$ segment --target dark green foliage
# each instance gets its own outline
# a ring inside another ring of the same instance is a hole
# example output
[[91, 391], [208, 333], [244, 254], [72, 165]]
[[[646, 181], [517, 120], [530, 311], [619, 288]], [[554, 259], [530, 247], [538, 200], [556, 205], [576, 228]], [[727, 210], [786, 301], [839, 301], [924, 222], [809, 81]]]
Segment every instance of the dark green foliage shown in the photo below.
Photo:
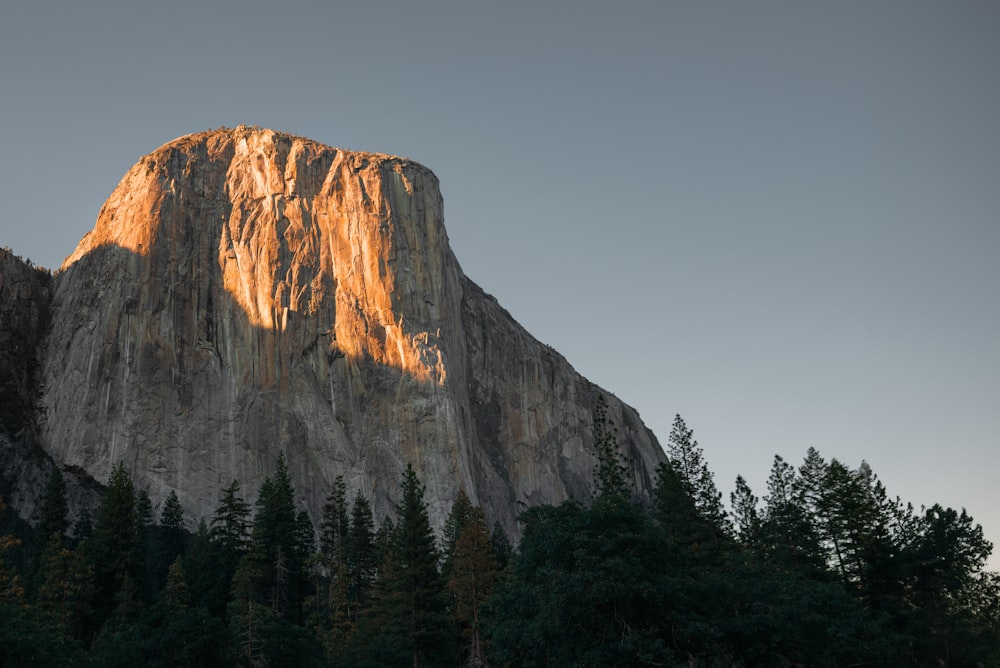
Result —
[[613, 476], [595, 472], [603, 487], [590, 508], [570, 500], [556, 507], [535, 507], [522, 515], [523, 538], [516, 554], [499, 523], [489, 533], [483, 513], [462, 493], [452, 507], [439, 552], [427, 515], [424, 490], [411, 466], [402, 477], [398, 513], [376, 530], [368, 500], [359, 493], [349, 509], [339, 480], [321, 519], [320, 549], [309, 516], [299, 510], [283, 457], [262, 485], [253, 520], [235, 482], [222, 492], [211, 530], [203, 521], [193, 537], [183, 530], [184, 513], [175, 494], [168, 497], [155, 526], [147, 496], [137, 494], [121, 463], [114, 467], [91, 534], [81, 527], [79, 543], [66, 539], [65, 495], [54, 472], [44, 495], [41, 525], [32, 532], [12, 511], [0, 515], [0, 665], [93, 666], [411, 666], [415, 665], [576, 666], [1000, 666], [1000, 575], [982, 572], [993, 547], [967, 512], [935, 505], [917, 512], [892, 498], [868, 465], [853, 469], [810, 448], [798, 469], [776, 456], [762, 506], [741, 477], [731, 498], [735, 532], [711, 505], [718, 497], [703, 458], [682, 420], [676, 427], [678, 455], [658, 469], [654, 506], [641, 508], [617, 492]]
[[628, 504], [597, 504], [589, 510], [570, 500], [557, 507], [534, 507], [522, 515], [525, 529], [520, 551], [509, 567], [509, 576], [501, 581], [488, 609], [491, 622], [488, 630], [494, 661], [500, 665], [533, 666], [589, 666], [676, 665], [667, 644], [670, 636], [661, 633], [669, 628], [669, 621], [656, 613], [665, 610], [662, 553], [656, 532], [642, 511]]
[[657, 468], [657, 485], [655, 490], [653, 515], [664, 535], [666, 547], [677, 560], [705, 564], [714, 564], [720, 554], [723, 538], [719, 529], [714, 523], [699, 512], [689, 492], [689, 488], [675, 471], [671, 463], [664, 463]]
[[164, 504], [161, 514], [160, 527], [174, 531], [183, 531], [184, 527], [183, 514], [183, 510], [175, 491], [171, 490]]
[[208, 610], [202, 607], [182, 606], [173, 601], [166, 599], [154, 607], [146, 620], [147, 626], [145, 636], [148, 640], [143, 665], [152, 667], [195, 666], [211, 667], [229, 665], [230, 657], [230, 646], [226, 628], [222, 620], [211, 615]]
[[70, 640], [49, 623], [47, 616], [38, 609], [0, 600], [0, 666], [80, 666], [87, 665], [82, 648]]
[[375, 551], [376, 563], [380, 565], [389, 557], [391, 541], [392, 536], [395, 530], [395, 523], [392, 518], [387, 515], [383, 519], [375, 534]]
[[494, 524], [491, 533], [491, 546], [499, 569], [503, 570], [507, 565], [513, 553], [513, 547], [506, 531], [498, 520]]
[[245, 502], [240, 493], [240, 487], [238, 481], [234, 480], [223, 492], [223, 496], [211, 522], [211, 536], [213, 541], [218, 544], [222, 552], [235, 562], [248, 548], [250, 537], [250, 518], [251, 512], [249, 504]]
[[225, 618], [232, 578], [239, 557], [229, 559], [218, 544], [212, 540], [210, 532], [206, 524], [202, 520], [197, 531], [191, 538], [185, 557], [184, 570], [188, 587], [188, 595], [193, 605], [206, 608], [213, 616], [221, 619]]
[[607, 403], [603, 395], [599, 395], [594, 415], [594, 439], [598, 462], [595, 472], [598, 497], [610, 498], [615, 497], [621, 500], [628, 500], [631, 492], [626, 478], [627, 470], [623, 462], [618, 446], [617, 429], [607, 415]]
[[94, 568], [97, 593], [95, 608], [99, 622], [107, 618], [115, 606], [115, 596], [121, 594], [127, 583], [133, 589], [142, 578], [143, 566], [141, 555], [141, 531], [135, 489], [121, 462], [112, 469], [98, 512], [92, 539], [89, 543], [91, 558]]
[[739, 540], [744, 546], [751, 547], [755, 546], [760, 537], [761, 522], [758, 511], [758, 503], [759, 499], [755, 496], [743, 477], [739, 475], [736, 480], [734, 492], [730, 496], [734, 527]]
[[471, 519], [473, 512], [473, 506], [464, 490], [460, 487], [445, 523], [444, 530], [442, 552], [442, 571], [446, 578], [450, 568], [456, 543], [462, 531]]
[[159, 557], [170, 564], [185, 551], [189, 535], [184, 526], [184, 513], [176, 494], [172, 489], [163, 506], [159, 527], [160, 547]]
[[280, 453], [274, 476], [266, 478], [260, 487], [253, 524], [251, 556], [257, 564], [259, 577], [256, 584], [264, 596], [266, 605], [280, 617], [292, 621], [301, 621], [303, 612], [302, 607], [305, 584], [305, 572], [304, 553], [299, 542], [301, 530], [297, 521], [294, 490], [288, 472], [284, 455]]
[[184, 529], [183, 510], [175, 492], [171, 491], [162, 508], [160, 524], [146, 528], [148, 549], [147, 554], [147, 574], [149, 581], [147, 585], [154, 592], [147, 598], [154, 599], [155, 593], [163, 587], [170, 565], [185, 552], [189, 536], [188, 532]]
[[823, 571], [825, 564], [824, 554], [815, 525], [815, 515], [809, 511], [808, 498], [799, 491], [801, 484], [797, 478], [795, 469], [776, 454], [768, 481], [768, 494], [765, 498], [765, 506], [756, 551], [760, 557], [778, 566], [798, 569], [815, 573]]
[[715, 486], [714, 477], [707, 465], [702, 450], [693, 436], [693, 430], [689, 429], [681, 416], [676, 415], [666, 450], [670, 465], [700, 515], [717, 527], [720, 532], [725, 531], [729, 528], [726, 512], [722, 503], [722, 496]]
[[375, 608], [367, 631], [375, 644], [382, 648], [391, 664], [449, 665], [455, 637], [448, 613], [448, 599], [444, 580], [438, 570], [439, 556], [424, 500], [424, 487], [418, 480], [412, 466], [408, 465], [401, 481], [402, 497], [396, 525], [389, 538], [388, 549], [375, 584]]
[[958, 511], [935, 504], [919, 518], [919, 534], [902, 556], [906, 576], [905, 600], [906, 622], [913, 628], [926, 629], [926, 633], [915, 634], [916, 642], [914, 657], [933, 657], [944, 665], [970, 665], [999, 657], [1000, 649], [985, 650], [998, 637], [998, 583], [994, 574], [983, 574], [981, 570], [992, 551], [992, 544], [983, 537], [982, 529], [964, 510]]
[[461, 653], [464, 665], [483, 665], [486, 658], [485, 644], [483, 638], [483, 609], [493, 590], [496, 581], [498, 568], [484, 514], [480, 508], [472, 507], [453, 546], [449, 566], [447, 586], [452, 596], [452, 609], [453, 617], [460, 631], [463, 642]]
[[350, 523], [350, 528], [346, 544], [346, 563], [349, 577], [348, 592], [351, 608], [350, 617], [352, 622], [356, 623], [358, 615], [367, 603], [370, 590], [377, 568], [377, 560], [373, 517], [370, 505], [365, 497], [359, 491], [354, 501]]
[[345, 543], [349, 529], [349, 523], [346, 496], [346, 487], [343, 476], [337, 476], [332, 489], [324, 504], [320, 536], [320, 549], [327, 567], [335, 572], [344, 560]]
[[39, 584], [37, 590], [37, 604], [60, 631], [64, 635], [78, 642], [83, 642], [88, 632], [87, 621], [94, 615], [93, 602], [95, 594], [95, 579], [93, 563], [87, 557], [87, 545], [83, 544], [71, 549], [64, 545], [58, 534], [52, 533], [42, 553], [39, 565]]

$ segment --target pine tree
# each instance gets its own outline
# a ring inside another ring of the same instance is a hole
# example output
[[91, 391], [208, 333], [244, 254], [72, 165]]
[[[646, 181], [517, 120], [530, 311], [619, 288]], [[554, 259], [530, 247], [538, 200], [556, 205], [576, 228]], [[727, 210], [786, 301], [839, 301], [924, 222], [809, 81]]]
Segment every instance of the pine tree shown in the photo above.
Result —
[[453, 597], [453, 615], [465, 642], [464, 654], [468, 665], [476, 666], [484, 665], [486, 657], [482, 631], [482, 610], [493, 590], [496, 581], [498, 568], [491, 544], [490, 536], [482, 510], [474, 506], [454, 546], [448, 580], [448, 587]]
[[800, 491], [801, 487], [794, 468], [779, 455], [775, 455], [767, 485], [768, 489], [761, 528], [761, 542], [759, 548], [771, 562], [784, 567], [795, 567], [813, 573], [821, 571], [824, 566], [824, 558], [812, 516], [806, 506]]
[[38, 605], [67, 636], [81, 642], [85, 639], [88, 623], [93, 613], [92, 602], [95, 594], [94, 567], [85, 554], [87, 546], [82, 544], [73, 550], [65, 547], [57, 534], [52, 533], [46, 546], [42, 553], [40, 574], [41, 580], [37, 594]]
[[333, 487], [325, 501], [321, 523], [320, 542], [321, 553], [325, 559], [326, 565], [333, 573], [338, 570], [344, 558], [344, 545], [349, 527], [346, 497], [346, 486], [343, 476], [337, 475]]
[[610, 499], [629, 500], [630, 492], [626, 479], [627, 470], [623, 462], [618, 447], [617, 429], [607, 415], [607, 403], [603, 395], [599, 395], [594, 416], [594, 438], [598, 461], [595, 471], [598, 497]]
[[316, 550], [315, 530], [308, 515], [305, 511], [300, 511], [296, 516], [294, 538], [294, 556], [298, 564], [305, 564]]
[[346, 543], [345, 558], [349, 579], [349, 599], [351, 603], [351, 620], [356, 623], [361, 609], [367, 604], [368, 596], [377, 568], [377, 559], [373, 518], [370, 505], [359, 489], [354, 501], [350, 521], [350, 529]]
[[213, 542], [218, 545], [224, 561], [230, 565], [230, 572], [235, 571], [236, 563], [247, 551], [250, 541], [250, 505], [242, 498], [238, 481], [234, 479], [231, 483], [223, 492], [223, 496], [211, 522], [210, 536]]
[[284, 455], [280, 452], [274, 476], [265, 478], [260, 488], [253, 525], [253, 553], [260, 565], [261, 580], [260, 585], [272, 610], [282, 617], [294, 621], [300, 621], [302, 617], [302, 594], [304, 590], [304, 564], [297, 538], [297, 517], [294, 492]]
[[183, 568], [183, 557], [178, 555], [171, 564], [168, 569], [166, 583], [163, 592], [163, 600], [170, 609], [176, 611], [182, 611], [188, 608], [190, 601], [189, 590]]
[[102, 620], [111, 612], [111, 604], [115, 599], [116, 592], [121, 594], [127, 580], [134, 589], [136, 580], [143, 569], [139, 556], [139, 521], [135, 488], [122, 463], [118, 463], [113, 468], [98, 510], [91, 546], [97, 590], [97, 601], [95, 606]]
[[493, 526], [491, 533], [491, 545], [499, 570], [505, 569], [511, 558], [513, 553], [513, 547], [506, 531], [500, 522], [496, 521]]
[[352, 614], [350, 583], [350, 575], [347, 564], [342, 561], [337, 568], [336, 572], [331, 575], [327, 600], [327, 618], [321, 637], [325, 652], [330, 659], [336, 661], [342, 659], [353, 636], [355, 628], [355, 620]]
[[232, 581], [232, 591], [228, 608], [228, 626], [233, 636], [233, 642], [238, 666], [254, 667], [266, 665], [265, 650], [269, 628], [273, 625], [274, 612], [259, 599], [257, 584], [263, 576], [259, 569], [257, 562], [249, 553], [241, 558]]
[[376, 532], [374, 541], [375, 551], [376, 571], [380, 570], [383, 563], [385, 563], [391, 552], [391, 541], [396, 528], [395, 523], [391, 517], [386, 514], [383, 519]]
[[472, 517], [473, 511], [473, 506], [463, 488], [460, 487], [445, 523], [443, 539], [443, 548], [442, 571], [446, 578], [450, 568], [456, 543], [460, 534]]
[[149, 648], [147, 652], [150, 656], [152, 666], [207, 666], [232, 665], [232, 660], [227, 656], [229, 648], [226, 628], [221, 619], [214, 617], [204, 608], [197, 605], [193, 599], [187, 582], [185, 560], [179, 555], [168, 567], [163, 596], [147, 613], [144, 618], [150, 626]]
[[437, 567], [439, 558], [424, 499], [424, 487], [418, 480], [412, 465], [407, 465], [402, 481], [402, 501], [399, 509], [398, 522], [391, 534], [387, 558], [379, 572], [378, 632], [387, 644], [409, 658], [415, 667], [441, 660], [449, 654], [449, 645], [451, 638], [445, 583]]
[[151, 532], [154, 537], [149, 569], [152, 574], [152, 579], [158, 590], [164, 583], [168, 574], [170, 566], [176, 558], [185, 552], [188, 535], [184, 527], [183, 510], [176, 494], [172, 489], [162, 508], [159, 526], [155, 527]]
[[184, 531], [183, 509], [175, 491], [172, 489], [165, 502], [161, 513], [160, 526], [166, 529], [177, 531]]
[[225, 619], [229, 597], [231, 593], [232, 580], [240, 554], [234, 557], [226, 557], [223, 553], [221, 544], [213, 539], [206, 523], [202, 520], [191, 540], [187, 551], [184, 556], [184, 570], [189, 588], [189, 595], [193, 605], [207, 609], [212, 615], [220, 619]]
[[809, 447], [802, 465], [798, 468], [798, 474], [793, 485], [794, 489], [788, 492], [798, 495], [804, 508], [813, 516], [817, 516], [822, 501], [829, 465], [814, 447]]
[[664, 539], [666, 548], [671, 557], [683, 562], [699, 561], [708, 562], [717, 557], [718, 528], [698, 511], [687, 486], [669, 461], [659, 465], [656, 472], [656, 485], [654, 495], [654, 515]]
[[668, 441], [667, 457], [675, 473], [700, 514], [717, 527], [720, 532], [727, 532], [729, 528], [728, 519], [722, 503], [722, 496], [715, 486], [714, 478], [705, 461], [702, 450], [693, 436], [693, 430], [689, 429], [680, 415], [676, 415]]
[[744, 546], [751, 547], [757, 544], [759, 537], [761, 522], [758, 512], [758, 500], [742, 476], [738, 474], [735, 484], [735, 489], [730, 497], [735, 527], [740, 541]]

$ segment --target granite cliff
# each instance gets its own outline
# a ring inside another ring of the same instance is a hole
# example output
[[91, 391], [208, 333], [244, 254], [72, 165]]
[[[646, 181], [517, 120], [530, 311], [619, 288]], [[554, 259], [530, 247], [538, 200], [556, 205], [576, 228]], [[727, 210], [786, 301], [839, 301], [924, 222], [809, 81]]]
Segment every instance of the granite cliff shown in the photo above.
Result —
[[[155, 150], [130, 169], [105, 203], [95, 224], [37, 299], [48, 334], [38, 337], [36, 381], [40, 417], [37, 442], [48, 458], [103, 482], [119, 460], [158, 506], [175, 490], [191, 522], [212, 515], [222, 488], [236, 478], [250, 498], [284, 451], [294, 483], [315, 521], [336, 475], [344, 475], [351, 496], [358, 489], [370, 497], [377, 517], [391, 513], [402, 468], [411, 461], [425, 485], [432, 520], [441, 525], [460, 486], [488, 515], [516, 533], [515, 515], [528, 505], [591, 497], [596, 460], [590, 423], [600, 389], [581, 377], [561, 355], [533, 338], [463, 273], [448, 244], [438, 181], [431, 171], [405, 158], [340, 150], [286, 134], [242, 126], [185, 136]], [[633, 409], [606, 394], [638, 494], [648, 497], [662, 450]], [[31, 516], [33, 507], [25, 500], [21, 513]]]

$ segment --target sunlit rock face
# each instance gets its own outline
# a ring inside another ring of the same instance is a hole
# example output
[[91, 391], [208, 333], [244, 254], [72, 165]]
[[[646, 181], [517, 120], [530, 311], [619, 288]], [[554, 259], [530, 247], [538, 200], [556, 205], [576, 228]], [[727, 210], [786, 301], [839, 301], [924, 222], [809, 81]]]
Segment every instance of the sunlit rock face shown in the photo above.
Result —
[[[437, 178], [429, 170], [404, 158], [340, 150], [273, 131], [238, 127], [186, 136], [159, 148], [132, 167], [106, 202], [96, 224], [55, 276], [51, 331], [44, 357], [44, 446], [57, 462], [80, 467], [102, 482], [120, 460], [158, 508], [173, 489], [192, 523], [212, 515], [223, 487], [236, 478], [250, 500], [283, 451], [296, 489], [315, 522], [336, 475], [344, 475], [351, 496], [359, 490], [370, 498], [377, 516], [392, 514], [401, 472], [410, 461], [425, 484], [432, 520], [441, 525], [460, 486], [495, 519], [516, 533], [514, 516], [527, 505], [591, 497], [595, 462], [590, 422], [599, 389], [577, 374], [565, 359], [527, 334], [495, 301], [464, 276], [448, 245]], [[632, 409], [608, 397], [639, 494], [646, 497], [663, 451]]]

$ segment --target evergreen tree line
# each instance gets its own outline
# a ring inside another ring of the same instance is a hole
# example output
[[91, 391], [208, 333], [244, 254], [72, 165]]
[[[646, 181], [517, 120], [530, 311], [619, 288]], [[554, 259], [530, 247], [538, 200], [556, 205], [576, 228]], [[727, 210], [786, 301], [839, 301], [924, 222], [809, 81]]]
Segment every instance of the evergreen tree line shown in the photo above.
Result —
[[499, 524], [490, 529], [483, 513], [460, 491], [438, 541], [430, 526], [422, 486], [411, 466], [403, 473], [398, 511], [376, 527], [369, 502], [360, 492], [351, 502], [339, 477], [325, 503], [318, 534], [299, 505], [282, 456], [251, 507], [235, 481], [221, 492], [213, 517], [193, 534], [184, 530], [183, 508], [172, 494], [155, 522], [147, 495], [135, 489], [122, 465], [115, 466], [93, 523], [85, 516], [70, 531], [62, 474], [55, 468], [45, 490], [42, 519], [22, 547], [14, 534], [0, 540], [0, 666], [41, 665], [132, 666], [968, 666], [1000, 666], [1000, 579], [983, 569], [992, 547], [968, 513], [936, 505], [918, 510], [891, 497], [865, 462], [855, 469], [810, 449], [797, 467], [776, 456], [761, 500], [739, 476], [727, 510], [692, 430], [677, 415], [667, 446], [667, 462], [659, 467], [653, 504], [638, 503], [602, 398], [594, 415], [596, 497], [588, 505], [576, 500], [529, 509], [519, 517], [524, 532], [516, 552]]
[[254, 506], [246, 502], [236, 481], [223, 490], [210, 523], [203, 521], [193, 535], [184, 529], [184, 512], [175, 493], [169, 495], [156, 522], [148, 494], [136, 489], [122, 464], [114, 466], [95, 518], [83, 517], [70, 529], [65, 486], [60, 470], [54, 467], [44, 493], [41, 521], [34, 530], [6, 526], [0, 547], [0, 666], [308, 666], [483, 665], [486, 659], [481, 612], [501, 569], [511, 556], [510, 540], [498, 523], [491, 530], [482, 511], [460, 491], [439, 544], [429, 522], [423, 487], [410, 465], [400, 479], [402, 500], [394, 518], [385, 517], [377, 530], [368, 498], [359, 493], [349, 502], [343, 477], [338, 477], [325, 503], [318, 534], [298, 501], [282, 454], [274, 475], [263, 480]]

